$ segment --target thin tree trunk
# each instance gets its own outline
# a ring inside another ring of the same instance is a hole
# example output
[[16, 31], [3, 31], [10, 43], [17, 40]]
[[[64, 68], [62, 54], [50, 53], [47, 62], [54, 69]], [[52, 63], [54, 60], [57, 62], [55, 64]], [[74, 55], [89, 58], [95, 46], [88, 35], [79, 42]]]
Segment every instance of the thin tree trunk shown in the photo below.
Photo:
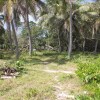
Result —
[[95, 33], [95, 29], [93, 24], [92, 31], [92, 38], [93, 40]]
[[29, 24], [28, 9], [28, 7], [27, 0], [26, 1], [26, 22], [28, 31], [29, 39], [29, 54], [31, 57], [33, 49], [32, 45], [32, 41], [31, 30]]
[[16, 33], [14, 26], [13, 19], [11, 23], [12, 27], [12, 28], [14, 39], [15, 44], [16, 48], [15, 51], [16, 49], [16, 59], [19, 59], [19, 51], [17, 38]]
[[83, 44], [83, 53], [85, 51], [85, 47], [86, 41], [84, 37]]
[[69, 38], [69, 42], [68, 55], [69, 60], [71, 58], [72, 48], [72, 4], [70, 0], [70, 31]]
[[10, 22], [8, 22], [7, 25], [7, 29], [8, 35], [10, 46], [11, 51], [13, 51], [12, 44], [11, 31]]
[[59, 49], [60, 54], [61, 52], [61, 46], [60, 35], [60, 31], [58, 31], [58, 37]]
[[97, 53], [98, 41], [98, 39], [96, 39], [95, 48], [94, 53]]

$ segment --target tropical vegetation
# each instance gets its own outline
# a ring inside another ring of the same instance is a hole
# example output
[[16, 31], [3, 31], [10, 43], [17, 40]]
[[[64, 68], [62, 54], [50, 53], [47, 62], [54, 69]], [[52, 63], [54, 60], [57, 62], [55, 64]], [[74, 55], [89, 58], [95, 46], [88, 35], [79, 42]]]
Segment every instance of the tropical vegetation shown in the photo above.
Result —
[[[84, 1], [86, 0], [0, 0], [0, 59], [0, 100], [59, 100], [65, 100], [69, 99], [74, 100], [100, 100], [100, 6], [100, 0], [94, 0], [90, 3]], [[6, 81], [5, 77], [8, 78]], [[12, 79], [8, 79], [10, 77]]]

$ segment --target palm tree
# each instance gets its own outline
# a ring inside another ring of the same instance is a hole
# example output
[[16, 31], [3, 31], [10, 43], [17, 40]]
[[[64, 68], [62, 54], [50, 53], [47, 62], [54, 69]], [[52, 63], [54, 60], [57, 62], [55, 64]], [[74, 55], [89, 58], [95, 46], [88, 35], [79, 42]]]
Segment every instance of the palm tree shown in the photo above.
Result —
[[99, 39], [100, 35], [99, 37], [100, 29], [100, 18], [98, 18], [97, 20], [96, 18], [95, 26], [96, 36], [96, 40], [94, 53], [98, 52], [97, 51], [98, 43]]
[[69, 37], [69, 41], [68, 54], [68, 58], [70, 59], [71, 58], [72, 48], [72, 40], [73, 42], [72, 37], [73, 39], [72, 34], [72, 4], [71, 0], [69, 1], [70, 5], [70, 30]]
[[7, 26], [8, 30], [7, 28], [9, 34], [7, 35], [9, 35], [10, 45], [12, 45], [11, 32], [10, 28], [12, 25], [13, 34], [16, 47], [16, 50], [18, 50], [16, 53], [16, 58], [18, 58], [19, 52], [18, 54], [19, 50], [18, 47], [18, 43], [16, 35], [15, 27], [17, 24], [19, 16], [22, 15], [27, 26], [28, 31], [29, 35], [29, 55], [33, 54], [32, 53], [32, 42], [31, 31], [29, 25], [29, 20], [28, 15], [31, 13], [33, 13], [35, 17], [36, 13], [36, 9], [37, 7], [42, 11], [46, 13], [47, 12], [45, 4], [41, 1], [39, 0], [8, 0], [5, 5], [4, 10], [5, 13], [4, 14], [6, 20]]
[[29, 24], [28, 11], [28, 4], [27, 0], [26, 1], [26, 22], [29, 35], [29, 54], [31, 57], [33, 49], [32, 45], [32, 41], [31, 30]]
[[40, 0], [22, 0], [24, 1], [18, 0], [18, 6], [20, 10], [21, 14], [23, 17], [25, 22], [25, 26], [27, 26], [28, 33], [29, 37], [29, 55], [32, 55], [33, 48], [32, 44], [32, 40], [31, 31], [29, 24], [29, 16], [28, 18], [29, 14], [34, 15], [34, 18], [36, 18], [37, 10], [36, 11], [37, 7], [41, 10], [41, 11], [46, 13], [47, 11], [45, 4]]
[[9, 22], [5, 22], [7, 23], [7, 31], [9, 39], [9, 40], [11, 51], [13, 51], [12, 42], [11, 31], [11, 27]]
[[13, 33], [15, 44], [16, 55], [16, 59], [20, 58], [19, 57], [19, 51], [17, 38], [15, 29], [14, 25], [14, 21], [12, 19], [11, 24]]
[[[7, 24], [7, 33], [8, 33], [8, 38], [9, 38], [10, 47], [12, 52], [13, 51], [13, 48], [12, 48], [11, 28], [10, 28], [10, 23], [8, 21], [6, 23]], [[4, 6], [6, 0], [0, 0], [0, 8], [3, 8], [4, 9], [4, 13], [6, 13], [7, 11], [6, 11], [7, 9], [6, 9], [6, 6]], [[0, 9], [2, 13], [2, 9]], [[6, 15], [7, 15], [7, 14]], [[7, 17], [7, 16], [6, 16]], [[4, 19], [3, 19], [4, 20]], [[6, 20], [6, 19], [5, 20]]]
[[11, 26], [12, 28], [14, 38], [14, 42], [16, 47], [15, 52], [16, 50], [16, 59], [20, 58], [19, 57], [19, 53], [18, 44], [16, 33], [14, 22], [16, 24], [15, 22], [16, 18], [15, 16], [16, 12], [15, 13], [16, 9], [14, 3], [12, 0], [8, 0], [8, 2], [7, 0], [4, 6], [4, 12], [5, 22], [7, 23], [7, 27], [9, 39], [11, 47], [12, 50], [12, 44], [11, 31]]

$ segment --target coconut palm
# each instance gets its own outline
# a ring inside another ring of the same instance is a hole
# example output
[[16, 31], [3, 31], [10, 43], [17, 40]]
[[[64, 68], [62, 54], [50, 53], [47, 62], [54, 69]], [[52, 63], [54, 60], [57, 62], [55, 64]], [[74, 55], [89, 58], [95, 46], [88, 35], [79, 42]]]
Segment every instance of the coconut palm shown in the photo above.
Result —
[[16, 15], [15, 17], [16, 13], [16, 8], [15, 3], [11, 0], [7, 0], [9, 1], [6, 1], [4, 6], [3, 9], [5, 20], [5, 21], [7, 25], [7, 29], [10, 43], [10, 44], [12, 48], [12, 42], [11, 33], [11, 29], [12, 27], [12, 31], [14, 38], [15, 47], [16, 49], [15, 48], [16, 54], [16, 59], [20, 58], [19, 57], [19, 53], [18, 44], [16, 33], [15, 26], [14, 24], [16, 24], [15, 21], [16, 19], [17, 21]]
[[19, 20], [20, 15], [23, 16], [25, 23], [25, 24], [27, 27], [29, 35], [29, 53], [31, 56], [32, 52], [32, 46], [31, 31], [29, 25], [29, 20], [28, 15], [31, 14], [32, 14], [36, 17], [37, 10], [35, 9], [38, 7], [40, 11], [44, 12], [45, 13], [47, 12], [45, 4], [41, 1], [39, 0], [7, 0], [4, 7], [4, 12], [5, 20], [7, 25], [7, 29], [9, 34], [7, 35], [9, 35], [10, 45], [12, 45], [11, 32], [11, 25], [13, 25], [12, 29], [13, 31], [14, 39], [16, 47], [16, 49], [17, 50], [16, 52], [17, 54], [16, 53], [16, 58], [20, 57], [18, 56], [19, 54], [17, 37], [16, 36], [16, 29], [15, 31], [18, 22]]
[[[48, 21], [49, 25], [50, 23], [52, 28], [53, 26], [53, 29], [55, 25], [56, 28], [58, 33], [59, 47], [59, 51], [62, 51], [61, 47], [63, 47], [61, 42], [62, 42], [61, 39], [61, 35], [63, 34], [62, 27], [64, 31], [65, 30], [66, 35], [67, 34], [66, 38], [68, 42], [69, 41], [69, 46], [67, 47], [68, 49], [68, 53], [69, 59], [72, 51], [72, 29], [73, 31], [72, 26], [73, 26], [72, 23], [72, 12], [73, 14], [72, 9], [72, 2], [71, 2], [68, 0], [60, 0], [62, 1], [57, 0], [53, 1], [51, 0], [47, 0], [48, 5], [50, 5], [49, 9], [50, 8], [51, 9], [50, 12], [49, 16], [52, 16], [50, 17], [47, 16], [46, 19], [48, 17], [49, 20]], [[69, 39], [68, 38], [69, 36]]]
[[31, 32], [29, 24], [29, 16], [28, 18], [29, 14], [33, 15], [36, 20], [37, 16], [36, 16], [38, 12], [37, 9], [38, 8], [41, 12], [46, 13], [47, 13], [47, 10], [45, 4], [40, 0], [24, 0], [22, 1], [18, 0], [18, 3], [19, 11], [23, 18], [25, 22], [25, 25], [27, 28], [29, 36], [29, 55], [32, 55], [32, 49], [33, 51], [32, 43], [32, 39]]

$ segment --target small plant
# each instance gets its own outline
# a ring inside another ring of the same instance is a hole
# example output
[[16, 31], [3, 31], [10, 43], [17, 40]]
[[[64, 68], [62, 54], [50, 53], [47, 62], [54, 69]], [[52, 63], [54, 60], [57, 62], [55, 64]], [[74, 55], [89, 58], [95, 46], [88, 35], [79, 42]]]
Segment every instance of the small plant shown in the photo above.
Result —
[[23, 66], [23, 62], [21, 61], [16, 61], [15, 65], [19, 67], [22, 66]]
[[93, 100], [88, 96], [84, 95], [81, 95], [77, 96], [75, 100]]
[[23, 62], [21, 61], [16, 61], [15, 64], [16, 67], [18, 71], [24, 70], [23, 69], [22, 65], [23, 67]]
[[73, 78], [73, 75], [61, 74], [59, 78], [60, 81], [66, 81]]
[[37, 96], [38, 92], [38, 90], [33, 88], [29, 88], [31, 89], [28, 89], [26, 94], [27, 98], [29, 98]]

